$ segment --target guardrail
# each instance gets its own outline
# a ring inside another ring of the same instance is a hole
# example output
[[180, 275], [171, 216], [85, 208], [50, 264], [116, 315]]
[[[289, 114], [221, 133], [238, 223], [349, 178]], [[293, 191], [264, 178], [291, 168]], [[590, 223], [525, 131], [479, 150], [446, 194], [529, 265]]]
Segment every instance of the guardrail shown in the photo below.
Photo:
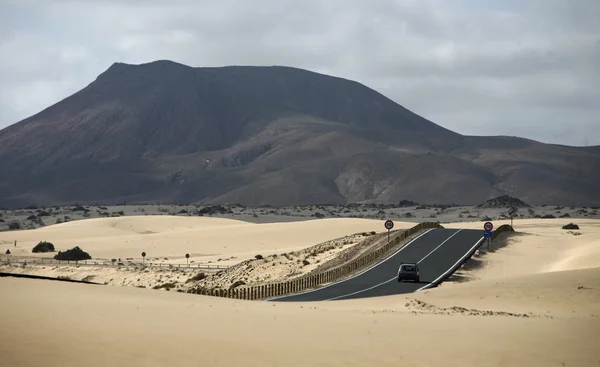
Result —
[[311, 274], [287, 281], [262, 284], [248, 287], [241, 286], [233, 289], [206, 289], [202, 288], [196, 289], [190, 289], [187, 293], [248, 300], [254, 300], [282, 296], [295, 293], [340, 280], [369, 267], [375, 264], [393, 248], [410, 236], [426, 229], [435, 228], [444, 228], [439, 223], [425, 222], [417, 225], [407, 230], [402, 231], [390, 242], [374, 251], [369, 252], [347, 263], [324, 272]]
[[45, 265], [68, 266], [79, 266], [102, 267], [113, 267], [117, 268], [122, 267], [128, 267], [132, 268], [136, 267], [157, 268], [175, 268], [179, 269], [181, 268], [205, 270], [223, 270], [229, 268], [228, 266], [208, 264], [171, 264], [147, 262], [146, 263], [120, 262], [110, 262], [98, 260], [91, 260], [73, 261], [33, 258], [35, 259], [11, 258], [4, 257], [0, 262], [0, 264], [6, 265], [9, 264], [30, 265], [39, 266]]
[[[485, 242], [485, 238], [482, 237], [456, 264], [443, 274], [432, 282], [419, 290], [424, 290], [436, 287], [451, 276], [465, 263], [471, 258], [474, 254]], [[500, 234], [504, 232], [514, 232], [514, 228], [507, 224], [498, 227], [494, 232], [492, 236], [492, 240], [496, 238]]]

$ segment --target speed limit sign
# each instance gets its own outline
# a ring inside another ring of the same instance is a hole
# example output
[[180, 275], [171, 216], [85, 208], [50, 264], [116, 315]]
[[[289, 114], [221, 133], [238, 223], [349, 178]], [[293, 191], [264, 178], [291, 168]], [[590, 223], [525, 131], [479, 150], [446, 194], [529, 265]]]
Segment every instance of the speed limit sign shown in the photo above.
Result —
[[486, 222], [484, 225], [484, 230], [489, 232], [490, 231], [493, 229], [493, 224], [490, 222]]
[[389, 220], [387, 220], [384, 224], [385, 228], [389, 231], [390, 230], [394, 227], [394, 225], [393, 221]]

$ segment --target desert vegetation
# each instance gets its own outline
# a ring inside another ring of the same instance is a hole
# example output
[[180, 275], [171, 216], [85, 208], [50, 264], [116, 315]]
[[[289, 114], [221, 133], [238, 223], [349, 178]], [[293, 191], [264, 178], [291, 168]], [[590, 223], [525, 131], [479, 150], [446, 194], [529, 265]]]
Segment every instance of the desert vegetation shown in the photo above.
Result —
[[33, 253], [41, 253], [54, 252], [55, 248], [53, 244], [49, 242], [45, 241], [40, 241], [32, 250]]
[[65, 251], [59, 251], [54, 257], [55, 260], [74, 261], [88, 260], [92, 258], [88, 253], [84, 251], [78, 246], [73, 248]]

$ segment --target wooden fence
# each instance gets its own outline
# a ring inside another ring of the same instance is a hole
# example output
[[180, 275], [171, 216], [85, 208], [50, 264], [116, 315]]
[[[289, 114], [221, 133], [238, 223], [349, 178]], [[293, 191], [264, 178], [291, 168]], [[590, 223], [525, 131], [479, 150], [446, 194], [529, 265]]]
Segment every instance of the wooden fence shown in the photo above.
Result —
[[376, 263], [392, 249], [410, 236], [426, 229], [435, 228], [444, 228], [438, 223], [428, 222], [424, 222], [404, 231], [395, 231], [400, 234], [395, 235], [393, 240], [392, 240], [376, 250], [365, 254], [347, 263], [326, 271], [319, 273], [310, 273], [301, 277], [287, 281], [244, 287], [243, 286], [232, 289], [190, 289], [187, 293], [192, 293], [213, 296], [249, 300], [263, 299], [287, 295], [318, 287], [318, 286], [337, 281], [347, 277], [357, 272], [367, 268]]

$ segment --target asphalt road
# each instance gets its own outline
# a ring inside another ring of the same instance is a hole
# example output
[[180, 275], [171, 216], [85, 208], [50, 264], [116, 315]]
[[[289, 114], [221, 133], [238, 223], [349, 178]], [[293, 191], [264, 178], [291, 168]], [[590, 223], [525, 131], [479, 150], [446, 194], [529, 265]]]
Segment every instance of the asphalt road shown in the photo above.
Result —
[[[483, 241], [481, 230], [447, 229], [431, 229], [414, 239], [391, 256], [363, 272], [345, 280], [313, 290], [302, 292], [297, 294], [270, 299], [269, 301], [303, 302], [309, 301], [338, 300], [381, 296], [414, 292], [418, 290], [428, 288], [436, 285], [457, 269], [476, 249]], [[420, 282], [397, 282], [397, 274], [400, 263], [417, 262], [420, 269]]]

